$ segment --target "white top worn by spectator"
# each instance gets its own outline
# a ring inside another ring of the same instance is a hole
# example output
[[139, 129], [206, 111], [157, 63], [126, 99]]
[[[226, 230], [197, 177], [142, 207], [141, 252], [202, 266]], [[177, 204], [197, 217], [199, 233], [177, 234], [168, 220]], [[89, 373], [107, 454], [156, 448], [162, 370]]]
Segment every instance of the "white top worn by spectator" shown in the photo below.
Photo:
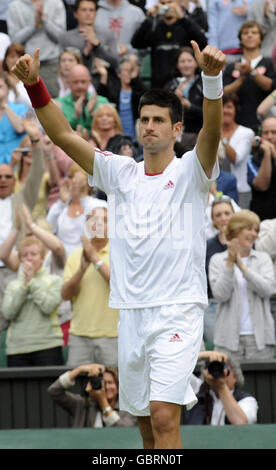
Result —
[[231, 172], [236, 176], [237, 180], [237, 188], [239, 193], [247, 192], [251, 189], [247, 182], [247, 165], [249, 158], [251, 150], [251, 140], [254, 135], [253, 129], [239, 125], [235, 132], [233, 134], [229, 141], [229, 145], [235, 150], [237, 155], [235, 164], [230, 163]]

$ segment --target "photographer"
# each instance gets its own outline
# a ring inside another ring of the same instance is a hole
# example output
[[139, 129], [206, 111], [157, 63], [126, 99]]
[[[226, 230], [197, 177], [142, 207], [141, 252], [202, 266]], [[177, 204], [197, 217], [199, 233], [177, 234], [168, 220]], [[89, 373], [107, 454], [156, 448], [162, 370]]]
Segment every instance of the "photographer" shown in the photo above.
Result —
[[267, 117], [262, 123], [262, 138], [256, 137], [252, 150], [252, 155], [248, 163], [248, 182], [252, 189], [252, 197], [249, 209], [258, 214], [261, 220], [276, 218], [276, 117]]
[[149, 47], [151, 50], [151, 62], [152, 80], [151, 87], [161, 88], [173, 78], [175, 58], [176, 54], [180, 47], [185, 46], [190, 46], [190, 40], [195, 40], [201, 48], [205, 47], [207, 43], [205, 35], [197, 24], [183, 12], [183, 10], [177, 2], [172, 0], [160, 0], [154, 7], [147, 11], [148, 17], [134, 33], [131, 43], [134, 48], [141, 49], [145, 49]]
[[207, 360], [203, 369], [203, 380], [193, 376], [193, 380], [192, 385], [199, 401], [191, 410], [186, 413], [186, 417], [185, 424], [196, 425], [202, 425], [206, 424], [215, 425], [225, 425], [229, 424], [236, 425], [253, 424], [257, 422], [257, 417], [258, 405], [256, 399], [242, 389], [244, 382], [244, 378], [239, 364], [228, 355], [215, 351], [201, 351], [198, 360]]
[[[119, 411], [118, 398], [118, 389], [119, 391], [117, 371], [116, 368], [107, 368], [100, 364], [88, 364], [81, 365], [61, 375], [48, 389], [48, 391], [54, 401], [73, 416], [73, 427], [96, 427], [125, 426], [123, 427], [133, 426], [137, 424], [135, 417], [124, 411]], [[75, 385], [75, 380], [81, 374], [88, 374], [88, 379], [86, 383], [84, 396], [67, 391], [67, 389]], [[95, 389], [98, 385], [101, 388]]]

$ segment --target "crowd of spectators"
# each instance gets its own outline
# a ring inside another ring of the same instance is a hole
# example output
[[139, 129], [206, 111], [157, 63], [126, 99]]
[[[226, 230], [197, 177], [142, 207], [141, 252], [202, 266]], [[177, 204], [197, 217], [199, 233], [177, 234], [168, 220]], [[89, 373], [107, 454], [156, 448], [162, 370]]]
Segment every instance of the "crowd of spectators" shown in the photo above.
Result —
[[150, 87], [170, 89], [179, 97], [183, 106], [183, 130], [175, 145], [176, 158], [193, 148], [202, 123], [203, 84], [190, 42], [194, 39], [202, 50], [207, 44], [220, 48], [226, 54], [226, 65], [223, 74], [223, 123], [218, 153], [220, 176], [210, 190], [206, 213], [208, 305], [205, 315], [204, 342], [238, 361], [274, 358], [275, 349], [276, 289], [276, 162], [276, 0], [270, 0], [158, 0], [135, 1], [129, 0], [4, 0], [0, 8], [0, 333], [7, 330], [6, 341], [7, 366], [64, 365], [64, 348], [68, 348], [67, 366], [74, 369], [60, 377], [49, 390], [51, 396], [74, 416], [77, 424], [85, 419], [94, 427], [99, 409], [108, 409], [111, 403], [116, 413], [103, 415], [107, 425], [134, 425], [129, 417], [117, 412], [117, 395], [108, 400], [103, 392], [95, 393], [87, 385], [86, 398], [91, 395], [94, 405], [67, 392], [81, 372], [95, 371], [96, 363], [107, 366], [105, 383], [118, 381], [111, 367], [117, 366], [117, 334], [118, 312], [108, 306], [110, 270], [109, 263], [109, 242], [106, 229], [108, 217], [106, 195], [88, 184], [87, 174], [50, 140], [37, 120], [24, 86], [11, 72], [18, 57], [40, 48], [40, 75], [73, 129], [89, 142], [103, 151], [118, 153], [139, 161], [143, 160], [143, 150], [137, 140], [138, 105], [141, 95]]

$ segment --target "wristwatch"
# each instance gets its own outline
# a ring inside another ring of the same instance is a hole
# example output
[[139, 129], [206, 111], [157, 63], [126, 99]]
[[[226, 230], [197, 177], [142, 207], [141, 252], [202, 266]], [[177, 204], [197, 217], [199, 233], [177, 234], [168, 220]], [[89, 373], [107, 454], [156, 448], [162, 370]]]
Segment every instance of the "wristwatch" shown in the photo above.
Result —
[[229, 143], [229, 139], [225, 138], [223, 138], [222, 141], [221, 141], [224, 146], [228, 145]]
[[254, 69], [250, 72], [250, 76], [254, 78], [256, 76], [257, 72], [257, 71], [258, 70]]

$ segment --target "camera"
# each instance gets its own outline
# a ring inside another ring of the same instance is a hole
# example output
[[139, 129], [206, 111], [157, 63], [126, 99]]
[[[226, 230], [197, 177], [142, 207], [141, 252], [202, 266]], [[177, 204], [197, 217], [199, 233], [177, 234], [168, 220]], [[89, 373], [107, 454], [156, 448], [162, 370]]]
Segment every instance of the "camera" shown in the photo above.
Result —
[[30, 149], [29, 147], [24, 147], [26, 148], [21, 148], [21, 153], [22, 157], [23, 157], [27, 156]]
[[165, 5], [160, 5], [158, 9], [158, 14], [163, 16], [164, 15], [168, 12], [169, 8], [169, 6]]
[[[224, 377], [225, 364], [224, 361], [211, 361], [207, 360], [205, 363], [205, 367], [206, 367], [210, 375], [211, 375], [216, 379], [221, 378], [219, 377]], [[228, 373], [229, 375], [229, 370]]]
[[102, 387], [103, 374], [101, 370], [97, 376], [89, 376], [88, 379], [90, 383], [93, 390], [100, 390]]

